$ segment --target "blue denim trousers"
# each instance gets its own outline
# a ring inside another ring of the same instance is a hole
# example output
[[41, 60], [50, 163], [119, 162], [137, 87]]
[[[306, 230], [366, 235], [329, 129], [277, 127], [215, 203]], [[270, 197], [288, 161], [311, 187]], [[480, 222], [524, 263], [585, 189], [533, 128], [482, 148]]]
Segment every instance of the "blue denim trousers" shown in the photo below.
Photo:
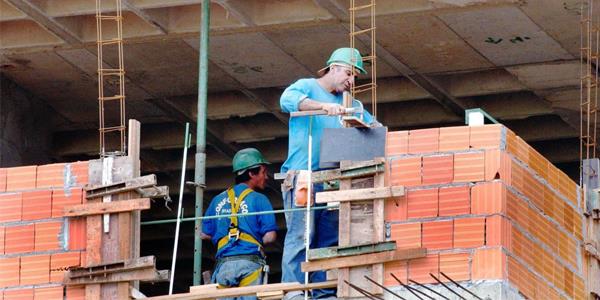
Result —
[[[304, 283], [304, 272], [301, 271], [300, 264], [305, 261], [305, 254], [306, 256], [304, 241], [306, 226], [306, 211], [285, 212], [287, 231], [284, 242], [284, 246], [282, 260], [282, 282], [295, 282]], [[338, 242], [338, 210], [333, 210], [322, 209], [311, 212], [310, 249], [317, 248], [337, 246]], [[286, 191], [282, 190], [282, 196], [285, 209], [296, 208], [294, 204], [294, 198], [295, 180], [291, 189]], [[312, 299], [330, 297], [336, 295], [336, 289], [321, 289], [312, 291]], [[322, 271], [309, 273], [309, 283], [326, 281], [326, 272]], [[315, 184], [313, 190], [313, 200], [316, 192], [322, 191], [322, 184]]]
[[[237, 287], [242, 279], [263, 266], [257, 262], [244, 259], [240, 259], [238, 260], [229, 260], [218, 264], [212, 276], [212, 282], [229, 287]], [[244, 296], [228, 298], [220, 298], [218, 299], [235, 300], [256, 300], [257, 296]], [[263, 277], [259, 276], [258, 278], [248, 285], [258, 285], [262, 284]]]

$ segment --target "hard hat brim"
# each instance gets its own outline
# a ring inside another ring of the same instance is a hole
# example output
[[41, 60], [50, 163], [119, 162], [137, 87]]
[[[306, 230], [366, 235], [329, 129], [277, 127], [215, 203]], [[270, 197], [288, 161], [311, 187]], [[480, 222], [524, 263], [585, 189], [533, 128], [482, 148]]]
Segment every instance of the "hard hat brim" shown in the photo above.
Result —
[[[317, 71], [317, 75], [320, 77], [323, 77], [326, 73], [328, 69], [329, 69], [331, 65], [329, 65]], [[358, 73], [363, 74], [367, 74], [366, 70], [365, 70], [362, 68], [354, 66], [354, 68], [354, 69], [358, 70]], [[353, 67], [353, 66], [348, 65], [349, 67]]]

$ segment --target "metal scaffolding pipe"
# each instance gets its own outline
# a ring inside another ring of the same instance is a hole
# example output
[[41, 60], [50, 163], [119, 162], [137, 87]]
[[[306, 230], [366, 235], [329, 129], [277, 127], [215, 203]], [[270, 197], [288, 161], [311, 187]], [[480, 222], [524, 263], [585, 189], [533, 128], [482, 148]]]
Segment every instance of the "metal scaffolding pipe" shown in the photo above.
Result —
[[[210, 0], [203, 0], [202, 5], [200, 35], [199, 72], [198, 93], [197, 114], [196, 144], [195, 167], [195, 176], [194, 181], [196, 186], [195, 191], [195, 218], [201, 217], [203, 213], [203, 195], [205, 187], [206, 157], [205, 151], [206, 147], [207, 90], [208, 68], [208, 52], [210, 21]], [[201, 229], [202, 228], [200, 219], [196, 219], [194, 231], [194, 262], [193, 285], [201, 285], [201, 271], [202, 241], [200, 237]]]

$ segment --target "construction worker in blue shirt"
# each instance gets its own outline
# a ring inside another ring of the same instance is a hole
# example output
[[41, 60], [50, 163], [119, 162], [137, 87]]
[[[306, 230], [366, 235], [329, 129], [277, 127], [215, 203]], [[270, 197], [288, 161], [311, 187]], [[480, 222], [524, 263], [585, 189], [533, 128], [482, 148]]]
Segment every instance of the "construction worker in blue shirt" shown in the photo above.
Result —
[[[287, 88], [283, 93], [280, 99], [280, 104], [283, 112], [289, 113], [298, 111], [321, 110], [327, 111], [327, 115], [289, 118], [289, 142], [288, 156], [281, 169], [281, 173], [288, 173], [282, 187], [282, 195], [285, 209], [295, 208], [294, 193], [296, 186], [296, 170], [308, 170], [308, 138], [311, 134], [313, 138], [311, 167], [313, 171], [319, 170], [320, 141], [324, 128], [338, 128], [342, 127], [339, 116], [345, 112], [343, 105], [343, 93], [350, 90], [354, 84], [357, 73], [366, 74], [360, 52], [353, 48], [339, 48], [333, 52], [325, 67], [318, 71], [319, 78], [307, 78], [298, 80]], [[284, 243], [282, 262], [282, 282], [297, 282], [304, 283], [304, 275], [299, 266], [305, 259], [305, 252], [304, 239], [306, 223], [306, 213], [297, 211], [285, 213], [287, 231]], [[317, 210], [312, 212], [311, 221], [310, 248], [337, 246], [338, 238], [338, 212], [329, 210]], [[330, 289], [312, 291], [312, 298], [335, 298], [335, 290]], [[321, 282], [327, 279], [324, 271], [310, 273], [310, 282]], [[363, 121], [368, 124], [378, 124], [368, 112], [363, 111]], [[302, 296], [301, 292], [291, 292], [285, 295], [285, 299], [298, 298]], [[322, 185], [314, 184], [312, 191], [317, 192], [322, 190]], [[361, 103], [353, 98], [353, 107], [362, 107]]]
[[[202, 239], [209, 239], [217, 246], [215, 271], [212, 276], [212, 281], [222, 287], [232, 287], [258, 285], [263, 284], [263, 272], [266, 265], [263, 245], [273, 243], [276, 239], [276, 232], [277, 228], [274, 213], [267, 214], [242, 216], [248, 213], [269, 211], [273, 210], [268, 198], [255, 190], [264, 190], [268, 179], [266, 164], [268, 163], [257, 149], [247, 148], [236, 153], [233, 159], [233, 171], [236, 176], [235, 180], [236, 184], [213, 198], [206, 212], [205, 216], [213, 216], [235, 214], [241, 214], [237, 216], [203, 220]], [[234, 298], [247, 300], [256, 299], [253, 295]]]

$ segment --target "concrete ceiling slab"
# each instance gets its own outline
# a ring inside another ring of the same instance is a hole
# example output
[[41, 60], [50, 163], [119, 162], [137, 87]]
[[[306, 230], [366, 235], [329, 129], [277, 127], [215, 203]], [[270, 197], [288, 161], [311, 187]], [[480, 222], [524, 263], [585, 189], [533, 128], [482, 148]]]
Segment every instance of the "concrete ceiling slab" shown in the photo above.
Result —
[[549, 61], [574, 58], [572, 56], [522, 12], [518, 7], [492, 7], [473, 9], [458, 12], [440, 13], [439, 17], [459, 35], [494, 64], [502, 66]]
[[219, 36], [214, 36], [211, 40], [210, 46], [211, 60], [227, 73], [247, 87], [252, 88], [280, 86], [284, 86], [289, 84], [302, 76], [310, 76], [311, 74], [299, 63], [292, 57], [276, 46], [261, 33], [249, 33], [245, 34], [235, 34]]
[[[424, 73], [444, 72], [461, 70], [487, 68], [493, 65], [475, 51], [443, 23], [435, 17], [430, 15], [410, 15], [401, 17], [393, 16], [388, 16], [377, 18], [377, 39], [381, 46], [390, 52], [417, 72]], [[367, 24], [360, 24], [361, 28], [366, 28]]]
[[0, 1], [0, 22], [3, 21], [20, 20], [28, 18], [25, 14], [20, 11], [4, 1]]
[[[566, 50], [575, 57], [579, 57], [580, 53], [580, 31], [581, 9], [582, 3], [587, 6], [587, 1], [573, 0], [554, 1], [540, 0], [529, 0], [523, 2], [520, 7], [528, 16], [550, 36], [556, 40]], [[596, 6], [594, 13], [597, 17], [600, 13], [600, 7]]]
[[[33, 21], [29, 20], [16, 20], [12, 21], [0, 22], [0, 48], [5, 49], [28, 47], [28, 48], [64, 44], [63, 41]], [[27, 40], [22, 38], [27, 35]]]
[[545, 99], [551, 102], [552, 107], [556, 109], [562, 109], [576, 112], [580, 112], [580, 103], [581, 91], [577, 88], [555, 91], [545, 94]]
[[569, 86], [580, 86], [580, 81], [581, 63], [578, 61], [572, 61], [556, 63], [542, 64], [524, 65], [507, 68], [507, 71], [516, 76], [526, 86], [534, 90], [548, 89]]
[[[284, 30], [269, 32], [269, 38], [282, 47], [285, 52], [291, 55], [308, 67], [313, 72], [312, 76], [316, 76], [316, 72], [324, 66], [332, 51], [340, 47], [347, 47], [349, 44], [348, 30], [341, 25], [318, 26], [307, 28]], [[377, 73], [378, 77], [387, 77], [401, 75], [380, 59], [377, 63]], [[359, 41], [356, 46], [362, 54], [369, 54], [371, 50]], [[317, 44], [319, 46], [310, 46]], [[368, 65], [366, 70], [369, 71]]]
[[97, 86], [95, 81], [65, 61], [59, 56], [52, 52], [40, 52], [42, 53], [16, 54], [6, 55], [7, 62], [15, 67], [2, 69], [4, 73], [37, 96], [47, 101], [49, 105], [72, 122], [86, 122], [97, 118]]

